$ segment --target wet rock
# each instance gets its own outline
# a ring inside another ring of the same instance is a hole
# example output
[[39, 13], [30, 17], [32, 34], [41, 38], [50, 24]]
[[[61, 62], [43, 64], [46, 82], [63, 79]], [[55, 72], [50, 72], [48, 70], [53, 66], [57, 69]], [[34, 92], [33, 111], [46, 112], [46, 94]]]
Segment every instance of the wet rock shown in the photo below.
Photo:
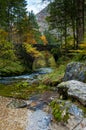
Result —
[[82, 109], [78, 108], [76, 105], [72, 104], [69, 109], [68, 112], [73, 115], [77, 118], [83, 119], [82, 118], [84, 117], [84, 113]]
[[37, 94], [32, 96], [28, 99], [31, 101], [37, 101], [41, 98], [41, 94]]
[[41, 96], [40, 100], [45, 102], [49, 103], [53, 100], [59, 97], [59, 93], [58, 95], [56, 91], [47, 91], [45, 92], [41, 95]]
[[32, 115], [28, 118], [28, 122], [27, 125], [26, 130], [49, 130], [49, 125], [51, 121], [52, 116], [46, 113], [41, 110], [38, 110], [32, 113]]
[[66, 125], [69, 130], [86, 130], [86, 118], [80, 119], [77, 118], [73, 116], [72, 115], [68, 121], [68, 124]]
[[60, 83], [57, 87], [58, 91], [62, 96], [63, 94], [64, 99], [66, 97], [67, 99], [68, 96], [74, 98], [75, 99], [85, 106], [86, 106], [86, 84], [79, 81], [73, 80], [68, 81]]
[[35, 101], [39, 101], [49, 103], [56, 98], [60, 97], [58, 96], [60, 95], [56, 93], [58, 92], [52, 91], [45, 91], [44, 93], [36, 95], [31, 96], [29, 99], [30, 100], [34, 102]]
[[48, 91], [44, 92], [44, 93], [40, 95], [41, 94], [35, 95], [33, 96], [28, 99], [32, 102], [26, 107], [29, 109], [34, 111], [39, 110], [49, 111], [49, 109], [48, 104], [54, 99], [58, 97], [57, 93], [49, 91]]
[[84, 113], [82, 109], [81, 109], [76, 105], [74, 104], [70, 101], [61, 100], [57, 100], [57, 102], [61, 107], [62, 108], [60, 109], [67, 110], [68, 113], [78, 118], [82, 119], [84, 117]]
[[39, 102], [38, 100], [37, 102], [33, 102], [28, 105], [27, 108], [34, 111], [41, 110], [42, 110], [47, 107], [47, 103], [45, 102], [40, 102], [42, 101]]
[[83, 81], [81, 82], [86, 82], [86, 64], [78, 62], [72, 62], [68, 64], [66, 68], [66, 71], [64, 76], [63, 81], [74, 80]]
[[27, 107], [27, 103], [25, 101], [21, 100], [13, 99], [8, 105], [7, 103], [7, 107], [14, 108], [22, 108]]

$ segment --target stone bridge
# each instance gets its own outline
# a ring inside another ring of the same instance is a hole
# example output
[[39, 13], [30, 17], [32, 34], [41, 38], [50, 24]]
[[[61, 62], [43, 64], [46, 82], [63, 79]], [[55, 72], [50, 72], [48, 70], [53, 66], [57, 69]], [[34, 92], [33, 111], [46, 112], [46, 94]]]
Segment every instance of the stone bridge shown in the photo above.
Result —
[[33, 47], [36, 47], [37, 50], [42, 51], [47, 51], [45, 50], [50, 51], [54, 48], [58, 48], [57, 47], [56, 45], [52, 45], [46, 44], [48, 45], [38, 44], [34, 44]]
[[18, 44], [16, 45], [15, 46], [17, 51], [17, 55], [21, 58], [24, 63], [25, 64], [30, 68], [33, 70], [33, 69], [45, 67], [52, 67], [56, 66], [55, 60], [55, 56], [54, 58], [53, 54], [51, 54], [51, 50], [52, 48], [56, 48], [58, 46], [54, 45], [49, 45], [35, 44], [32, 46], [35, 47], [39, 52], [40, 50], [42, 55], [40, 55], [40, 56], [36, 58], [35, 56], [35, 58], [27, 53], [22, 47], [22, 44]]

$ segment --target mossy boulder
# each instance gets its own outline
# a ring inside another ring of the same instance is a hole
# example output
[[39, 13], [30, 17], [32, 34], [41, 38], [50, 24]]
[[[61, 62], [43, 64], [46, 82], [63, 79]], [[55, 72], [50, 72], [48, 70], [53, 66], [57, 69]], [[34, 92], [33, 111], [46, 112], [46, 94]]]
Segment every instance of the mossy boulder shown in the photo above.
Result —
[[65, 74], [63, 80], [64, 81], [72, 80], [76, 80], [84, 82], [86, 82], [86, 64], [78, 62], [72, 62], [68, 64], [66, 68]]
[[55, 59], [54, 58], [52, 54], [48, 51], [42, 51], [40, 56], [34, 59], [33, 66], [33, 70], [40, 68], [47, 67], [51, 67], [52, 68], [56, 67]]
[[78, 81], [74, 80], [70, 80], [70, 81], [63, 82], [58, 85], [57, 88], [58, 92], [65, 98], [73, 98], [71, 99], [75, 100], [79, 101], [82, 105], [86, 106], [86, 83], [85, 83]]
[[58, 100], [53, 100], [50, 104], [50, 105], [52, 109], [52, 113], [54, 117], [58, 122], [63, 122], [61, 121], [66, 122], [71, 118], [71, 115], [78, 119], [82, 119], [85, 115], [84, 116], [84, 111], [76, 105], [71, 102], [71, 101], [62, 100], [56, 99]]

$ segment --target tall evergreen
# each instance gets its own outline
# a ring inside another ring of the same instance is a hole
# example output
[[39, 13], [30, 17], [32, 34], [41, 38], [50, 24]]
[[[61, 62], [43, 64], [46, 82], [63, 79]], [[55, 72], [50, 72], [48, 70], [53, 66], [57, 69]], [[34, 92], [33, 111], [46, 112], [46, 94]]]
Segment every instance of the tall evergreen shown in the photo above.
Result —
[[[27, 6], [26, 0], [8, 0], [4, 1], [0, 0], [0, 27], [5, 29], [7, 31], [9, 35], [8, 39], [9, 41], [12, 40], [12, 31], [14, 28], [15, 27], [16, 28], [20, 26], [23, 26], [21, 25], [20, 24], [20, 23], [25, 16], [27, 12], [26, 9], [26, 4]], [[20, 29], [22, 28], [17, 28]]]
[[36, 43], [41, 43], [42, 42], [40, 36], [41, 38], [41, 33], [40, 33], [38, 24], [36, 18], [35, 14], [34, 14], [32, 10], [30, 13], [29, 11], [28, 22], [28, 27], [30, 34], [31, 32], [33, 37], [36, 41]]
[[49, 8], [50, 16], [47, 18], [51, 28], [53, 28], [51, 29], [57, 28], [59, 33], [60, 33], [60, 37], [63, 37], [65, 42], [65, 47], [66, 49], [67, 41], [67, 36], [69, 32], [68, 33], [69, 27], [71, 31], [71, 27], [73, 31], [71, 32], [73, 32], [74, 44], [74, 48], [78, 48], [80, 42], [81, 43], [84, 39], [84, 10], [85, 0], [54, 0], [54, 1], [50, 3]]

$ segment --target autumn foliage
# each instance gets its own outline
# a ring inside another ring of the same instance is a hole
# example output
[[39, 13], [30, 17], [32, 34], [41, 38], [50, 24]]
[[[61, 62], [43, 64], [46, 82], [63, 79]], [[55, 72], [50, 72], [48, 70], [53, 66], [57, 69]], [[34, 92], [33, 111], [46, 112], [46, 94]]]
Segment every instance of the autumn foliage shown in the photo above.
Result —
[[25, 38], [25, 42], [33, 45], [34, 44], [36, 44], [36, 39], [35, 39], [33, 31], [29, 31], [26, 35]]
[[48, 42], [45, 35], [42, 35], [41, 37], [41, 41], [42, 40], [44, 45], [48, 44]]
[[29, 54], [33, 57], [39, 57], [41, 54], [37, 49], [30, 44], [26, 43], [24, 43], [23, 46], [28, 54]]

